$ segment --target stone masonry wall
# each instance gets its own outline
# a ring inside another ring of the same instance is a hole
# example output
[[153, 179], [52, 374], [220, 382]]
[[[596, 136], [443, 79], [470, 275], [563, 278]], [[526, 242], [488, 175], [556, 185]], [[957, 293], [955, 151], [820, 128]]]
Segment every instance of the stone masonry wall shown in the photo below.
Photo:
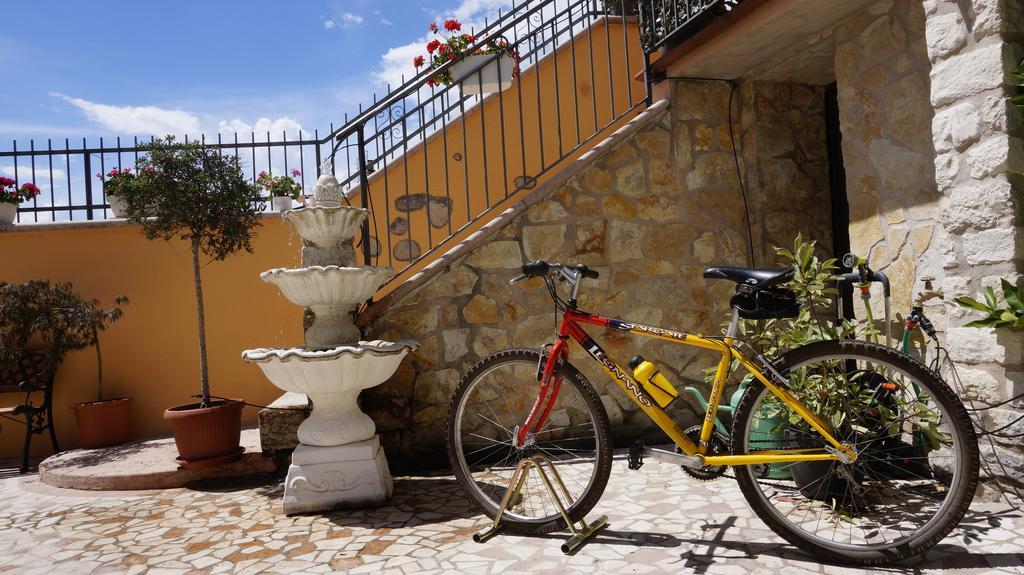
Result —
[[[580, 295], [581, 308], [646, 323], [697, 333], [716, 333], [727, 312], [731, 283], [704, 281], [702, 269], [713, 264], [746, 265], [746, 228], [729, 133], [728, 111], [730, 87], [721, 83], [679, 82], [670, 109], [651, 118], [639, 131], [609, 149], [542, 201], [530, 207], [468, 255], [391, 305], [368, 328], [370, 338], [414, 337], [422, 343], [390, 381], [364, 394], [364, 408], [376, 422], [390, 460], [397, 466], [443, 466], [446, 460], [434, 456], [443, 450], [448, 402], [462, 375], [483, 356], [508, 346], [535, 346], [551, 341], [557, 326], [554, 308], [540, 280], [508, 286], [524, 262], [537, 259], [586, 264], [600, 271], [600, 280], [584, 282]], [[772, 162], [759, 167], [746, 160], [747, 182], [753, 182], [758, 238], [766, 233], [788, 245], [796, 231], [761, 224], [764, 211], [788, 213], [794, 204], [784, 190], [797, 190], [801, 209], [809, 208], [813, 186], [825, 180], [825, 174], [786, 173], [792, 167], [784, 158], [798, 159], [803, 141], [791, 148], [763, 137], [761, 147], [774, 150]], [[651, 338], [628, 337], [595, 329], [590, 331], [621, 366], [638, 353], [655, 362], [678, 387], [693, 384], [703, 387], [703, 369], [718, 360], [713, 354]], [[570, 358], [597, 388], [619, 439], [638, 437], [653, 426], [578, 347]], [[817, 128], [813, 90], [772, 87], [758, 102], [767, 116], [781, 114], [787, 102], [798, 102], [800, 111], [781, 124], [798, 141]], [[786, 225], [807, 229], [809, 235], [826, 234], [830, 224], [810, 218], [780, 220]], [[677, 401], [670, 410], [680, 425], [690, 425], [696, 412], [688, 401]], [[747, 131], [764, 128], [756, 122], [740, 123], [747, 106], [735, 102], [735, 122]], [[744, 144], [757, 141], [742, 134]], [[746, 90], [752, 101], [758, 92]], [[809, 124], [797, 121], [805, 113]]]
[[[942, 233], [938, 222], [940, 196], [935, 184], [931, 128], [933, 111], [929, 102], [929, 64], [924, 41], [924, 13], [920, 2], [909, 0], [884, 0], [848, 19], [835, 28], [835, 67], [842, 136], [842, 149], [850, 211], [850, 236], [852, 252], [869, 258], [873, 268], [887, 273], [893, 286], [892, 311], [907, 314], [915, 293], [921, 289], [920, 277], [929, 276], [942, 280], [942, 261], [935, 235]], [[926, 310], [937, 326], [943, 326], [943, 306], [934, 299]], [[877, 318], [882, 316], [881, 290], [875, 290], [873, 305]], [[858, 298], [855, 305], [859, 317], [864, 317]]]
[[[1008, 105], [1005, 72], [1016, 64], [1023, 20], [1019, 2], [995, 0], [882, 0], [840, 24], [835, 30], [835, 63], [850, 213], [851, 246], [856, 253], [869, 256], [875, 268], [886, 271], [893, 283], [893, 311], [902, 316], [924, 287], [922, 279], [930, 275], [942, 296], [925, 301], [925, 311], [939, 329], [965, 383], [968, 399], [992, 404], [1024, 390], [1024, 340], [1017, 334], [961, 327], [975, 316], [952, 303], [955, 296], [974, 295], [1003, 277], [1017, 279], [1023, 254], [1020, 221], [1022, 150], [1020, 118]], [[1024, 463], [1018, 440], [1007, 440], [1000, 454], [1020, 472]], [[1020, 409], [1000, 409], [987, 414], [987, 427], [995, 427], [1020, 414]], [[992, 450], [983, 441], [983, 450], [990, 459]]]
[[[977, 316], [952, 304], [953, 298], [963, 295], [975, 296], [989, 285], [998, 285], [1000, 277], [1016, 282], [1024, 265], [1024, 230], [1021, 219], [1024, 184], [1024, 130], [1020, 111], [1006, 103], [1011, 92], [1006, 74], [1020, 62], [1024, 37], [1024, 6], [1017, 0], [929, 0], [924, 3], [927, 49], [931, 64], [931, 103], [936, 109], [932, 130], [936, 155], [934, 168], [937, 187], [941, 195], [941, 224], [945, 232], [941, 253], [944, 278], [942, 285], [947, 312], [947, 346], [967, 387], [969, 399], [991, 404], [1024, 392], [1024, 334], [998, 330], [961, 327]], [[1000, 457], [1016, 469], [1018, 479], [1024, 480], [1024, 450], [1019, 439], [998, 439]], [[1000, 427], [1021, 415], [1024, 401], [984, 413], [986, 428]], [[992, 461], [992, 448], [986, 440], [982, 442], [983, 456]], [[1024, 433], [1024, 424], [1019, 423], [1004, 433]]]

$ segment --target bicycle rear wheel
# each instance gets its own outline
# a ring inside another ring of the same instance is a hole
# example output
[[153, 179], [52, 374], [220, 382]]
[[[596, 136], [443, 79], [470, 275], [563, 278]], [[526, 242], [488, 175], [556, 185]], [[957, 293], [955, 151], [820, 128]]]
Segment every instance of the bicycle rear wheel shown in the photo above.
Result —
[[[566, 362], [560, 363], [555, 373], [563, 381], [550, 416], [541, 431], [528, 437], [526, 446], [514, 448], [512, 440], [519, 427], [524, 423], [536, 399], [539, 385], [537, 377], [541, 356], [537, 349], [508, 349], [488, 356], [473, 366], [460, 383], [449, 406], [447, 446], [452, 469], [467, 495], [491, 518], [496, 515], [511, 477], [519, 461], [538, 453], [549, 459], [559, 473], [569, 493], [567, 512], [572, 521], [578, 521], [596, 504], [606, 486], [611, 467], [612, 451], [608, 419], [596, 391], [578, 371]], [[503, 517], [504, 524], [518, 531], [530, 533], [545, 533], [564, 528], [565, 523], [539, 477], [531, 470], [524, 486]]]
[[[972, 500], [978, 477], [978, 449], [975, 434], [962, 403], [939, 376], [914, 359], [884, 346], [854, 340], [816, 342], [785, 353], [774, 365], [788, 380], [790, 392], [834, 428], [837, 440], [854, 446], [858, 454], [854, 462], [827, 461], [773, 464], [770, 478], [760, 466], [736, 467], [738, 484], [755, 513], [778, 535], [817, 557], [844, 563], [871, 565], [901, 560], [922, 553], [943, 539], [960, 521]], [[781, 436], [784, 449], [823, 448], [826, 441], [759, 382], [750, 386], [737, 408], [732, 435], [733, 453], [751, 453], [761, 449], [778, 449]], [[772, 432], [770, 442], [761, 440], [769, 428]]]

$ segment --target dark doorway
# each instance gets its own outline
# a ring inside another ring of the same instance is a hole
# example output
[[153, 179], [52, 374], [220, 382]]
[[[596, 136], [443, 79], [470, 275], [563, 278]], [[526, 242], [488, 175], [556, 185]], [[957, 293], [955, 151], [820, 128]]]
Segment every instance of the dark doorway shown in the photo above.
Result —
[[[832, 214], [832, 257], [840, 258], [850, 251], [849, 222], [849, 206], [846, 187], [846, 177], [842, 155], [840, 121], [837, 94], [837, 85], [834, 83], [826, 87], [824, 107], [825, 111], [826, 137], [830, 201]], [[840, 296], [843, 302], [844, 315], [849, 318], [853, 318], [853, 309], [852, 286], [845, 284], [841, 290]]]

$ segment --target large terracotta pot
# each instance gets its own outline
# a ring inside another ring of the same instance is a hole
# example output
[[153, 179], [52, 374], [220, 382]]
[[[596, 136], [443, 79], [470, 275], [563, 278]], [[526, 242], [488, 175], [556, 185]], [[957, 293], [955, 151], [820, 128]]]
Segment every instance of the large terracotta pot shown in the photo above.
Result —
[[131, 417], [132, 397], [123, 397], [109, 400], [80, 403], [71, 406], [75, 415], [78, 431], [79, 442], [82, 448], [99, 448], [122, 444], [133, 439], [133, 433]]
[[171, 407], [165, 411], [164, 416], [171, 426], [179, 454], [178, 463], [187, 468], [206, 467], [237, 460], [244, 450], [240, 447], [241, 413], [245, 403], [240, 400], [213, 400], [208, 408], [202, 408], [196, 403]]

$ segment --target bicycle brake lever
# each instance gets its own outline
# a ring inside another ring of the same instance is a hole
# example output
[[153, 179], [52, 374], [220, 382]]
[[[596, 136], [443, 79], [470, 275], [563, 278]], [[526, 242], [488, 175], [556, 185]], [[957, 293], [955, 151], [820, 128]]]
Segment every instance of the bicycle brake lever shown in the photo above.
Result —
[[529, 276], [522, 274], [524, 275], [520, 275], [513, 278], [509, 281], [509, 285], [512, 285], [518, 282], [523, 280], [528, 279]]

